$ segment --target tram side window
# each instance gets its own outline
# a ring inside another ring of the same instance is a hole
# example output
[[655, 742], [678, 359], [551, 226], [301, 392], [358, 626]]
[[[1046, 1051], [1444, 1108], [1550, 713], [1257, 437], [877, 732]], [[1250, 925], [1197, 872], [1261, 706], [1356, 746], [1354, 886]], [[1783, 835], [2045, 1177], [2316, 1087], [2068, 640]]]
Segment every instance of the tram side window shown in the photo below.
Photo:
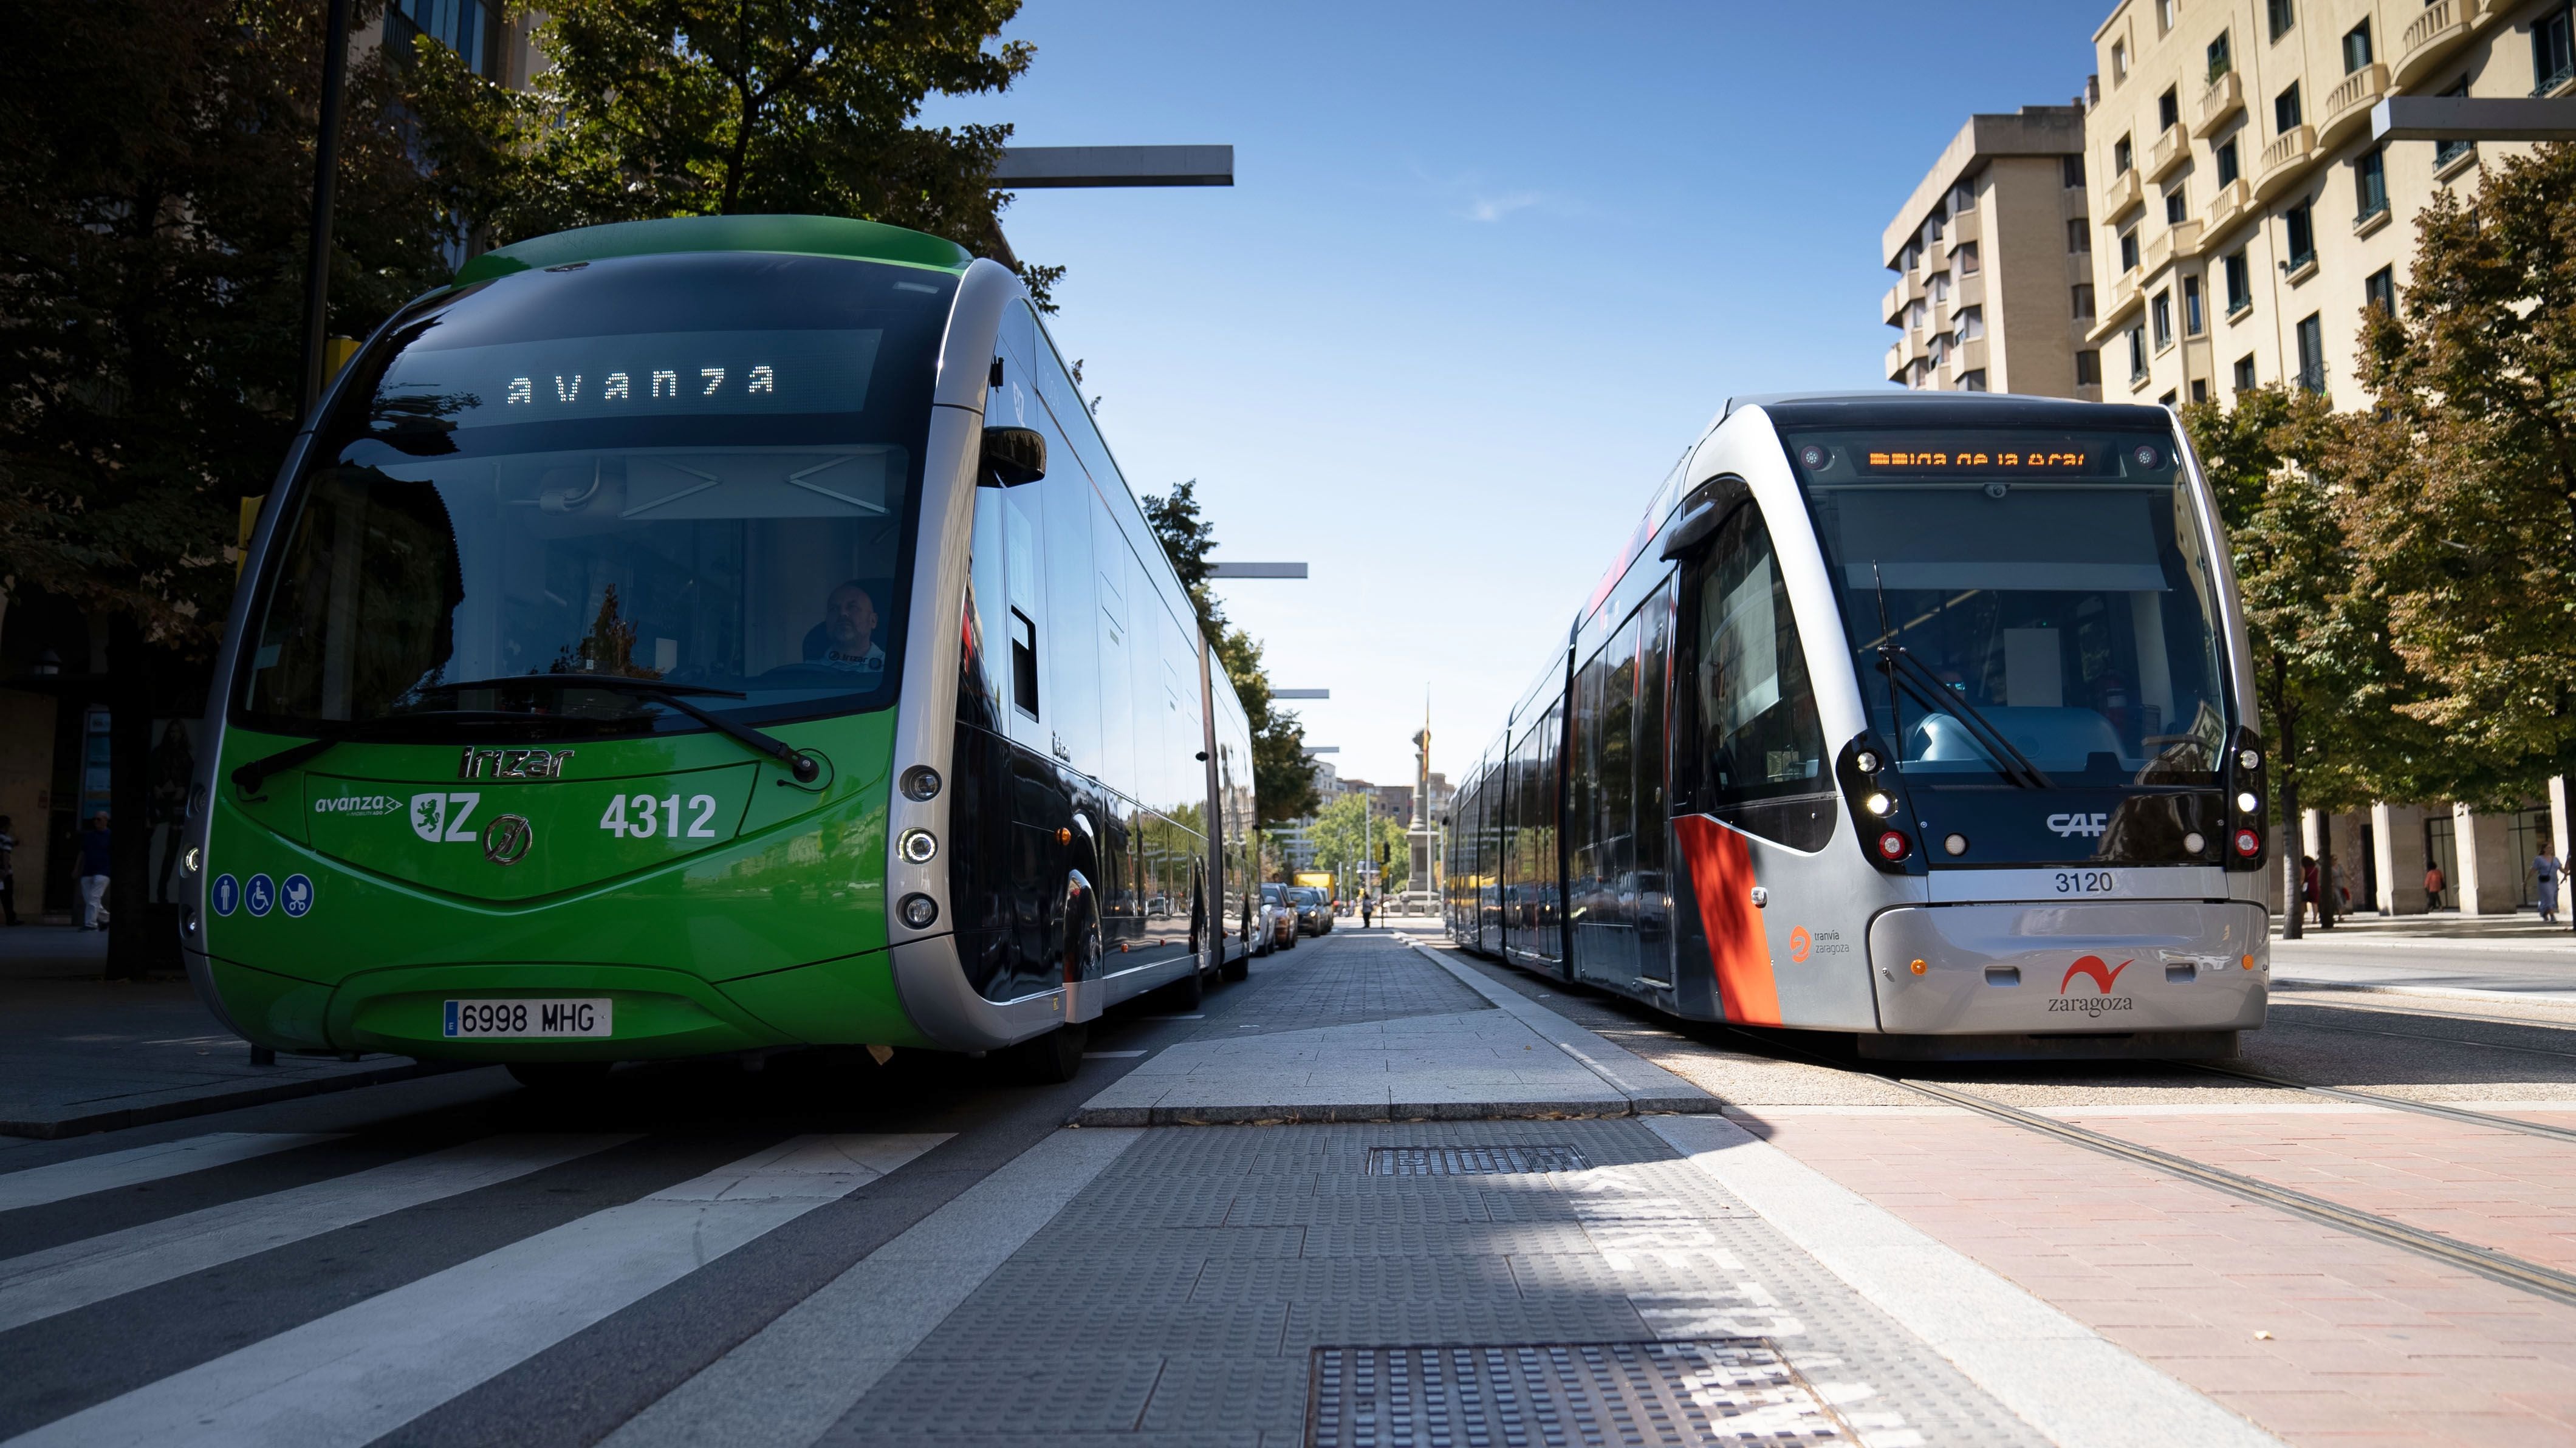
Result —
[[1740, 507], [1721, 529], [1699, 580], [1691, 625], [1695, 632], [1697, 711], [1703, 742], [1707, 808], [1737, 827], [1800, 849], [1821, 848], [1833, 827], [1832, 790], [1816, 703], [1790, 598], [1778, 569], [1772, 541], [1755, 505]]

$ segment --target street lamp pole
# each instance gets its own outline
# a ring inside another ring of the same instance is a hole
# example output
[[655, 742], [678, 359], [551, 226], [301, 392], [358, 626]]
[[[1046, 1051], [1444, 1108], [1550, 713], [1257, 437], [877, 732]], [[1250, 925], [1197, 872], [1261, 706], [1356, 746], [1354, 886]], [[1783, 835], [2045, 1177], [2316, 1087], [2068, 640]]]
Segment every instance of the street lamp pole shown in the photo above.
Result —
[[319, 401], [324, 382], [327, 300], [336, 186], [337, 157], [347, 61], [351, 0], [329, 0], [315, 158], [314, 193], [310, 221], [307, 281], [303, 321], [301, 402], [299, 418], [308, 421]]

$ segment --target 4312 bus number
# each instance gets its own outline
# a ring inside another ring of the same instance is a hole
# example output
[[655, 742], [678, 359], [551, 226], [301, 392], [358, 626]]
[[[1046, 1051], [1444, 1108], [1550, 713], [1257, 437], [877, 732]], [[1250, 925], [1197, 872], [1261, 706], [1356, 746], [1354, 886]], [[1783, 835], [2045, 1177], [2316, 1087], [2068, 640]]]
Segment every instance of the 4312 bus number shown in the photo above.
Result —
[[687, 799], [687, 810], [694, 813], [682, 828], [684, 813], [679, 795], [658, 798], [645, 794], [612, 796], [599, 822], [599, 827], [621, 838], [646, 838], [650, 837], [712, 839], [720, 836], [711, 826], [719, 807], [715, 797], [708, 794], [693, 795]]
[[2062, 895], [2094, 895], [2115, 893], [2116, 887], [2113, 873], [2108, 871], [2071, 871], [2056, 873], [2054, 877], [2056, 892]]

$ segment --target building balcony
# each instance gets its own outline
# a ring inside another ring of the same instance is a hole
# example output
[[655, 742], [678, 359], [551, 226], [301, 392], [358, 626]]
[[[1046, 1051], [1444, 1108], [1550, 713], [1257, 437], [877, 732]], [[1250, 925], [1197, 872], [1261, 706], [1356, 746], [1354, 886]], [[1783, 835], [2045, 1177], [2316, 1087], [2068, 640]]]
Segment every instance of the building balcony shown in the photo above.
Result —
[[1904, 343], [1901, 341], [1887, 350], [1883, 371], [1888, 380], [1902, 383], [1909, 361], [1905, 356]]
[[2330, 151], [2357, 132], [2367, 127], [2372, 108], [2387, 92], [2388, 72], [2384, 64], [2373, 62], [2350, 73], [2328, 93], [2317, 131], [2317, 146], [2320, 151]]
[[1960, 276], [1954, 283], [1950, 304], [1953, 311], [1972, 306], [1982, 305], [1986, 299], [1986, 275], [1981, 271]]
[[2151, 145], [2146, 175], [2148, 181], [2161, 183], [2188, 161], [2190, 156], [2189, 137], [2178, 123], [2166, 129]]
[[2240, 76], [2231, 70], [2210, 83], [2203, 92], [2196, 109], [2193, 133], [2196, 137], [2205, 139], [2213, 135], [2231, 119], [2244, 110], [2243, 87]]
[[2143, 202], [2143, 185], [2137, 173], [2133, 168], [2116, 176], [2104, 185], [2100, 212], [2097, 219], [2104, 222], [2114, 221]]
[[2209, 204], [2204, 235], [2214, 237], [2224, 232], [2255, 209], [2256, 203], [2252, 187], [2241, 177], [2216, 191]]
[[2117, 333], [2129, 319], [2141, 309], [2144, 274], [2141, 268], [2132, 268], [2119, 276], [2114, 282], [2109, 293], [2107, 306], [2102, 307], [2089, 335], [2096, 343]]
[[1981, 337], [1954, 344], [1949, 357], [1949, 366], [1953, 376], [1962, 376], [1968, 372], [1984, 370], [1988, 367], [1988, 341]]
[[2142, 270], [2145, 275], [2153, 276], [2177, 261], [2186, 260], [2197, 253], [2202, 227], [2199, 221], [2185, 221], [2169, 228], [2145, 248]]
[[1944, 255], [1956, 252], [1961, 245], [1979, 240], [1982, 234], [1981, 213], [1978, 209], [1954, 214], [1951, 218], [1943, 244]]
[[2432, 0], [2408, 25], [2402, 35], [2392, 79], [2395, 85], [2404, 90], [2424, 81], [2471, 33], [2481, 0]]
[[2267, 201], [2284, 192], [2304, 174], [2318, 155], [2315, 127], [2303, 124], [2277, 137], [2264, 148], [2256, 173], [2254, 189], [2258, 199]]
[[1903, 312], [1908, 302], [1905, 285], [1900, 281], [1883, 295], [1881, 306], [1882, 319], [1891, 325], [1901, 325]]

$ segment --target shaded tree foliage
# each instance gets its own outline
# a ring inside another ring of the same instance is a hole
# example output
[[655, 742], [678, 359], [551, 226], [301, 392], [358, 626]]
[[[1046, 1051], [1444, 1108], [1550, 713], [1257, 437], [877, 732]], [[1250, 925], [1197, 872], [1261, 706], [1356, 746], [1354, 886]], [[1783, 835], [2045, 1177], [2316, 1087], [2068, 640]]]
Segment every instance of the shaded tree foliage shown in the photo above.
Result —
[[450, 205], [499, 244], [580, 225], [681, 216], [756, 213], [817, 213], [880, 221], [940, 235], [1017, 267], [1043, 307], [1062, 268], [1022, 266], [1007, 250], [997, 217], [1010, 198], [989, 187], [1009, 126], [926, 127], [914, 124], [925, 97], [1003, 92], [1029, 67], [1034, 51], [1025, 41], [985, 48], [1017, 11], [1019, 0], [548, 0], [534, 39], [548, 66], [517, 91], [475, 75], [451, 51], [424, 43], [416, 98], [424, 143]]
[[1295, 712], [1277, 708], [1261, 662], [1261, 645], [1228, 621], [1207, 586], [1216, 535], [1197, 502], [1194, 479], [1175, 485], [1168, 494], [1147, 494], [1143, 500], [1144, 513], [1190, 597], [1202, 628], [1235, 686], [1253, 733], [1253, 762], [1258, 824], [1266, 826], [1312, 814], [1319, 803], [1311, 765], [1304, 753], [1302, 726]]

